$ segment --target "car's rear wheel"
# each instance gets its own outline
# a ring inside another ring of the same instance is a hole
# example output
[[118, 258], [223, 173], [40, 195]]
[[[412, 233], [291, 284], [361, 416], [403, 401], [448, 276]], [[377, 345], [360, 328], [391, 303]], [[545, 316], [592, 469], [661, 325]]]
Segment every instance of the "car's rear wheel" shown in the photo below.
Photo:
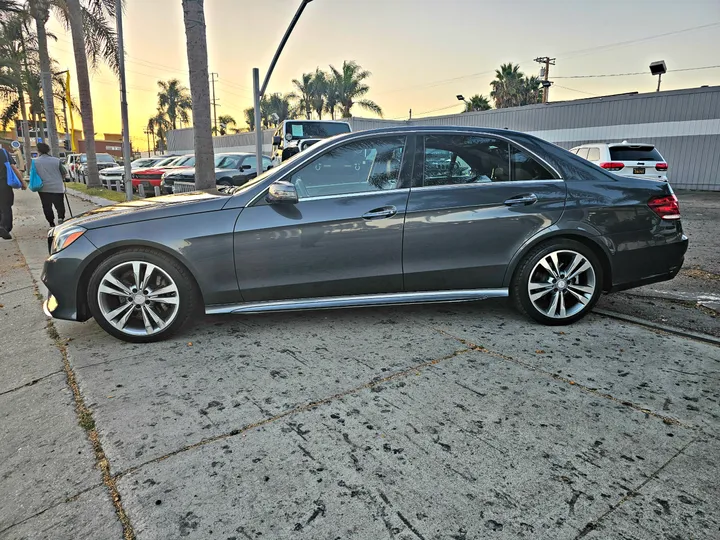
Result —
[[91, 313], [101, 327], [116, 338], [131, 342], [151, 342], [167, 338], [179, 329], [194, 311], [198, 298], [193, 279], [182, 265], [171, 257], [150, 249], [138, 248], [116, 253], [101, 263], [91, 276], [88, 291], [88, 300]]
[[561, 239], [540, 245], [527, 254], [519, 265], [511, 287], [511, 295], [518, 309], [537, 321], [547, 325], [561, 325], [570, 324], [584, 317], [594, 306], [602, 292], [603, 277], [601, 264], [594, 252], [582, 243], [567, 239]]

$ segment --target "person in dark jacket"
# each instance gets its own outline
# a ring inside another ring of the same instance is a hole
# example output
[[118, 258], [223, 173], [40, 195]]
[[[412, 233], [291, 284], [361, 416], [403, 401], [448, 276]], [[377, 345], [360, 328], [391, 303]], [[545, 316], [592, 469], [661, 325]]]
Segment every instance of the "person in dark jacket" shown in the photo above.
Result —
[[44, 215], [48, 222], [50, 227], [55, 227], [55, 216], [53, 210], [53, 206], [57, 213], [58, 223], [61, 224], [65, 221], [65, 209], [64, 194], [65, 190], [64, 181], [67, 173], [59, 158], [54, 157], [50, 155], [50, 147], [44, 143], [38, 143], [37, 145], [39, 156], [33, 160], [36, 172], [42, 180], [42, 187], [39, 192]]
[[15, 165], [14, 160], [7, 150], [0, 145], [0, 238], [7, 239], [12, 239], [11, 231], [13, 227], [13, 218], [12, 207], [14, 203], [14, 194], [13, 189], [7, 184], [7, 178], [6, 163], [9, 161], [15, 173], [20, 180], [23, 190], [26, 189], [26, 185], [20, 172]]

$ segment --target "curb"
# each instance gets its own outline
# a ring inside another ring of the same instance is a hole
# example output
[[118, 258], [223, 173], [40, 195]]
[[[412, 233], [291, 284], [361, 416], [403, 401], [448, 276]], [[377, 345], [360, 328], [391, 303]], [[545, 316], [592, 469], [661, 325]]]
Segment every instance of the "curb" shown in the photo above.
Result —
[[693, 340], [700, 341], [720, 347], [720, 338], [715, 337], [710, 335], [686, 330], [681, 330], [677, 328], [648, 320], [603, 309], [593, 308], [592, 313], [607, 317], [643, 326], [687, 338]]
[[105, 206], [117, 204], [116, 202], [111, 200], [107, 199], [101, 197], [88, 195], [79, 191], [66, 187], [67, 194], [72, 195], [83, 200], [90, 202], [98, 206]]

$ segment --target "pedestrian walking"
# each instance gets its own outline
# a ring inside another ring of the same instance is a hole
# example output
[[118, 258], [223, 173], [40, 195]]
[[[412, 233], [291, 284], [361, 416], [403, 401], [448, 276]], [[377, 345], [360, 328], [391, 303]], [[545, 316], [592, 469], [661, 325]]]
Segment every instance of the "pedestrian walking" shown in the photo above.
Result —
[[19, 170], [18, 170], [12, 157], [5, 148], [0, 145], [0, 238], [7, 239], [12, 239], [11, 231], [13, 227], [13, 218], [12, 207], [14, 203], [14, 193], [11, 184], [13, 179], [8, 178], [9, 171], [12, 171], [19, 181], [20, 189], [25, 190], [27, 187]]
[[[39, 156], [33, 160], [31, 168], [31, 182], [30, 189], [38, 191], [40, 198], [44, 215], [50, 227], [55, 227], [55, 213], [56, 211], [58, 224], [64, 223], [66, 210], [64, 199], [65, 187], [64, 182], [67, 172], [60, 159], [50, 155], [50, 147], [45, 143], [37, 143]], [[41, 185], [38, 190], [32, 180], [35, 173], [41, 181]]]

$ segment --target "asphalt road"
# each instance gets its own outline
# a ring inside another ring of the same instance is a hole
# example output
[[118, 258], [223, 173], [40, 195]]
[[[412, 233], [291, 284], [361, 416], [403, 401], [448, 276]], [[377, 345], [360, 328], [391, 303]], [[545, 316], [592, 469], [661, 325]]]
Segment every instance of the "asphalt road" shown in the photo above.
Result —
[[[595, 314], [570, 327], [542, 327], [520, 317], [505, 301], [202, 319], [171, 341], [137, 346], [113, 340], [94, 323], [45, 322], [30, 274], [37, 280], [46, 248], [37, 195], [24, 193], [18, 199], [17, 242], [0, 242], [0, 355], [0, 493], [0, 538], [105, 539], [337, 539], [466, 540], [482, 538], [613, 539], [711, 539], [720, 535], [720, 438], [720, 347]], [[717, 255], [717, 242], [709, 236], [709, 258]], [[647, 300], [628, 295], [626, 304]], [[73, 199], [74, 209], [86, 206]]]

